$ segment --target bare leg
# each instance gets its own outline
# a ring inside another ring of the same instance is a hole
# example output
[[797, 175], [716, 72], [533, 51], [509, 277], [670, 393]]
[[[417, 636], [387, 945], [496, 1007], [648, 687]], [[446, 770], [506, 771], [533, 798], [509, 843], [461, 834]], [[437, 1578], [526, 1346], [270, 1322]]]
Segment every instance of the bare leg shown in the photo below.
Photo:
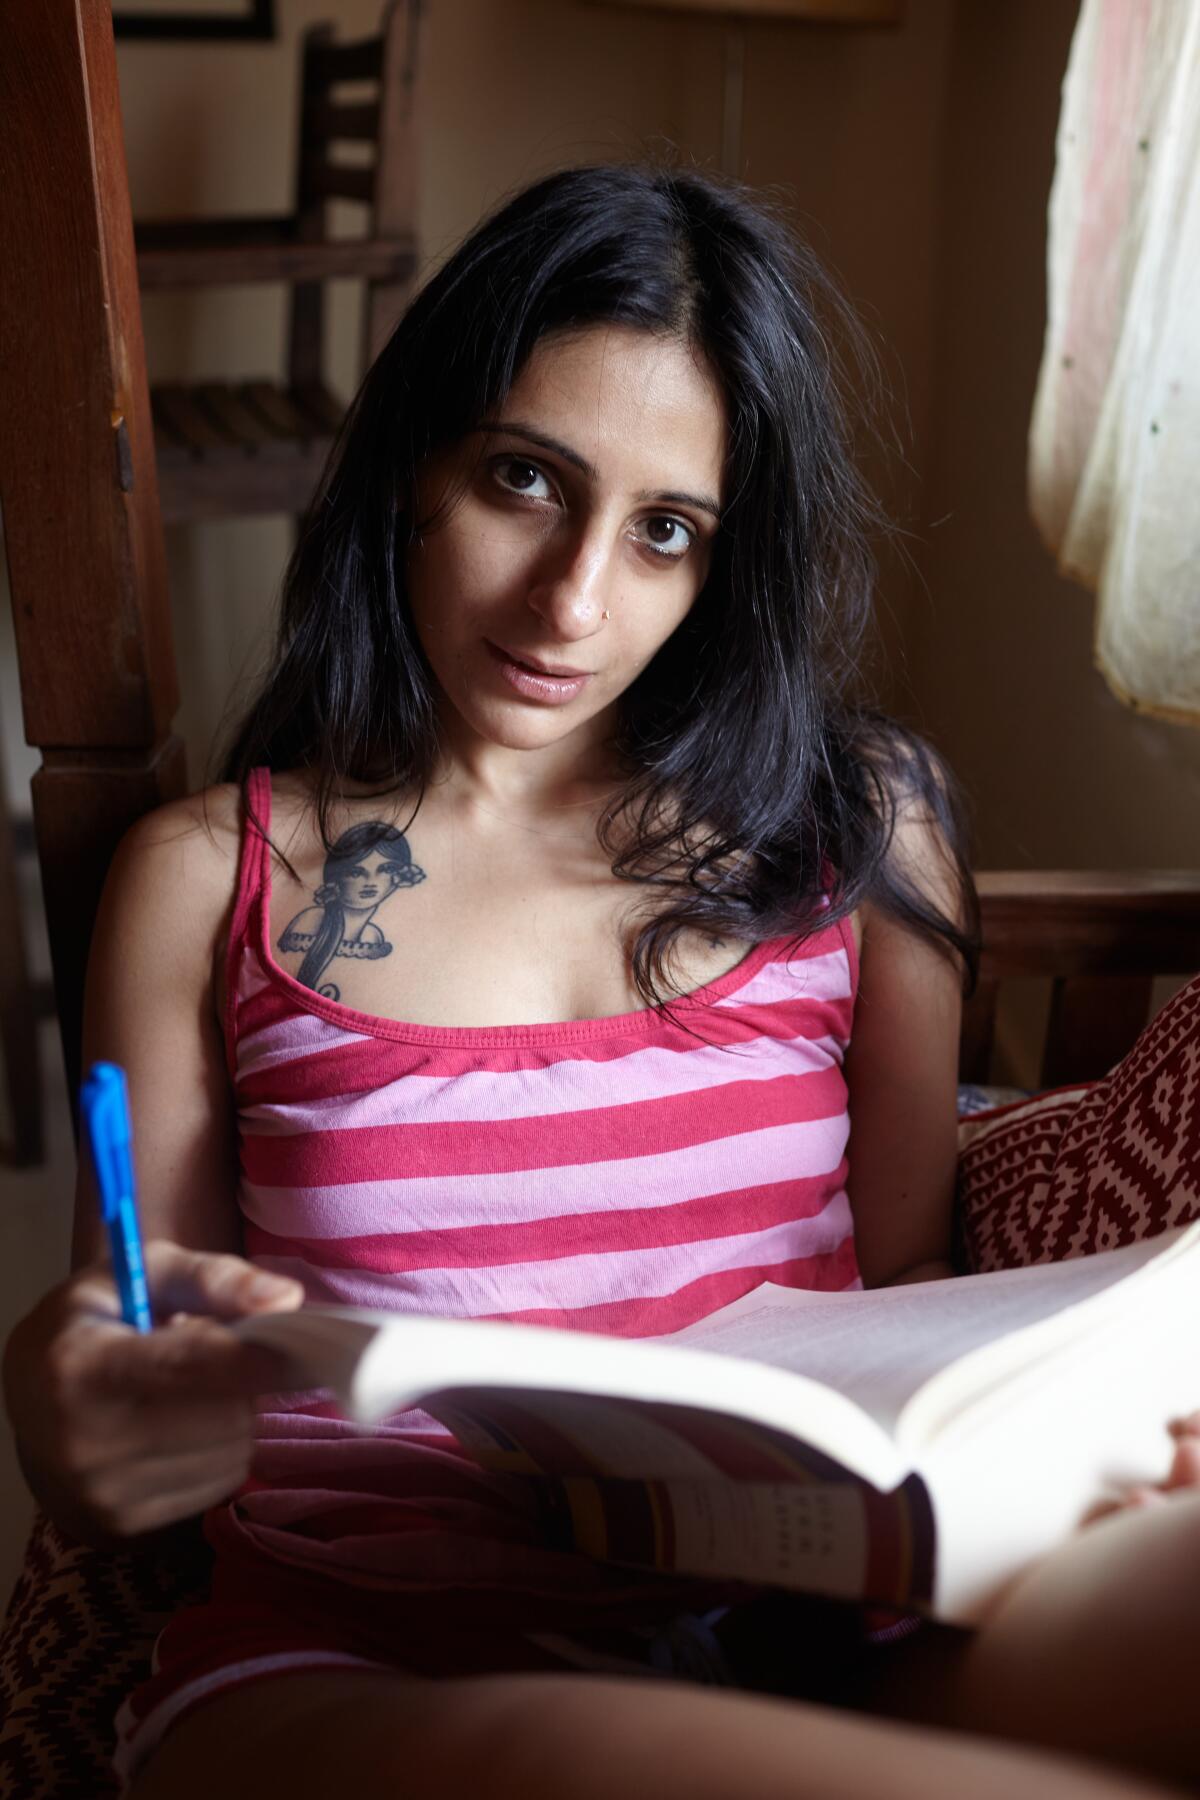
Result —
[[1139, 1769], [1194, 1791], [1200, 1782], [1200, 1728], [1197, 1724], [1196, 1683], [1200, 1668], [1200, 1491], [1160, 1496], [1157, 1504], [1121, 1511], [1082, 1532], [1020, 1580], [979, 1636], [955, 1646], [932, 1635], [853, 1699], [867, 1710], [1070, 1751]]
[[[397, 1676], [320, 1672], [258, 1682], [202, 1705], [173, 1729], [133, 1787], [133, 1800], [260, 1800], [264, 1791], [307, 1800], [344, 1790], [358, 1800], [390, 1800], [430, 1792], [445, 1800], [604, 1800], [616, 1792], [654, 1792], [659, 1800], [724, 1800], [729, 1793], [780, 1800], [931, 1800], [968, 1793], [977, 1800], [1137, 1800], [1195, 1790], [1200, 1773], [1200, 1733], [1192, 1722], [1200, 1644], [1200, 1417], [1183, 1423], [1167, 1495], [1117, 1512], [1055, 1553], [1019, 1582], [987, 1627], [974, 1638], [932, 1630], [887, 1663], [882, 1678], [847, 1700], [885, 1717], [654, 1681], [620, 1681], [579, 1675], [499, 1676], [433, 1683]], [[1124, 1774], [1114, 1764], [1150, 1772]]]
[[1007, 1735], [1012, 1721], [1020, 1738], [1122, 1760], [1194, 1787], [1200, 1780], [1200, 1729], [1196, 1722], [1196, 1681], [1200, 1666], [1200, 1492], [1177, 1495], [1157, 1506], [1115, 1515], [1081, 1534], [1019, 1584], [964, 1664], [964, 1696], [973, 1724]]
[[270, 1793], [297, 1800], [326, 1800], [333, 1793], [374, 1800], [605, 1800], [617, 1794], [653, 1794], [657, 1800], [727, 1800], [734, 1794], [765, 1800], [934, 1800], [965, 1795], [979, 1800], [1161, 1800], [1168, 1790], [1147, 1781], [1038, 1751], [813, 1707], [651, 1680], [620, 1680], [582, 1675], [507, 1675], [434, 1683], [381, 1675], [328, 1672], [264, 1680], [202, 1705], [171, 1730], [131, 1791], [130, 1800], [257, 1800]]

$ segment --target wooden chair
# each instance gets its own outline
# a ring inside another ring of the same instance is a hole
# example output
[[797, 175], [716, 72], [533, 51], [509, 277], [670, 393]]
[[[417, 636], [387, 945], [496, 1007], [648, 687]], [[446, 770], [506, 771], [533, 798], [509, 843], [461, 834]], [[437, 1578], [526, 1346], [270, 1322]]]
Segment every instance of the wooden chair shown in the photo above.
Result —
[[[304, 511], [345, 410], [326, 385], [322, 362], [325, 314], [324, 282], [353, 276], [366, 280], [364, 343], [367, 361], [380, 349], [404, 305], [416, 265], [417, 105], [421, 0], [390, 0], [380, 36], [361, 42], [336, 44], [330, 25], [313, 26], [302, 39], [295, 208], [286, 216], [148, 222], [134, 227], [141, 291], [282, 281], [291, 288], [285, 379], [152, 385], [151, 394], [162, 516], [167, 521], [234, 515]], [[340, 198], [369, 208], [370, 229], [359, 237], [330, 236], [329, 205]], [[370, 165], [337, 160], [345, 145], [370, 146]]]
[[1052, 1087], [1099, 1078], [1125, 1054], [1148, 1019], [1155, 977], [1185, 977], [1200, 970], [1200, 873], [1176, 871], [1087, 872], [985, 871], [979, 878], [983, 947], [978, 988], [964, 1010], [959, 1079], [985, 1083], [991, 1075], [998, 999], [1002, 983], [1014, 978], [1037, 977], [1050, 983], [1050, 1006], [1037, 1086]]
[[33, 977], [27, 947], [19, 863], [20, 835], [3, 798], [3, 771], [0, 767], [0, 1079], [3, 1083], [5, 1123], [0, 1130], [0, 1164], [21, 1168], [41, 1162], [43, 1155], [43, 1109], [40, 1059], [39, 1026], [46, 1009], [42, 992]]
[[[34, 809], [59, 1013], [70, 1084], [77, 1080], [83, 971], [99, 887], [119, 835], [141, 812], [184, 789], [184, 759], [170, 727], [177, 699], [110, 19], [104, 0], [42, 0], [10, 9], [0, 70], [0, 237], [8, 255], [10, 355], [0, 390], [0, 475], [27, 735], [44, 759], [34, 784]], [[136, 1676], [136, 1645], [144, 1656], [153, 1624], [204, 1570], [192, 1568], [198, 1534], [150, 1540], [120, 1555], [49, 1546], [44, 1524], [35, 1536], [10, 1623], [0, 1758], [25, 1800], [97, 1799], [114, 1788], [101, 1730]], [[999, 984], [1010, 976], [1045, 975], [1056, 984], [1046, 1079], [1075, 1080], [1122, 1053], [1140, 1026], [1152, 976], [1200, 969], [1200, 875], [985, 874], [983, 979], [963, 1029], [963, 1073], [972, 1080], [987, 1074]]]

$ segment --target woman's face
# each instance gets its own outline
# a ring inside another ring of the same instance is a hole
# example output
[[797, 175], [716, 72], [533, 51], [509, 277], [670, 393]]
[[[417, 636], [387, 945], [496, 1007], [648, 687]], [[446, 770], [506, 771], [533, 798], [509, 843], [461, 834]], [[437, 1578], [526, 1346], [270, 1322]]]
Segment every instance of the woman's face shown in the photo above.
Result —
[[408, 566], [410, 603], [418, 637], [442, 690], [444, 723], [458, 721], [475, 738], [512, 748], [536, 749], [560, 742], [584, 726], [589, 744], [611, 734], [613, 706], [689, 612], [705, 581], [718, 522], [726, 448], [725, 408], [713, 375], [686, 343], [623, 326], [599, 326], [546, 339], [536, 347], [498, 413], [452, 451], [432, 460], [418, 481], [418, 519], [434, 518], [443, 496], [460, 496], [413, 547]]
[[362, 857], [358, 862], [338, 869], [334, 877], [340, 903], [345, 909], [360, 910], [372, 908], [377, 905], [392, 892], [396, 884], [395, 857], [389, 858], [382, 850], [376, 850]]

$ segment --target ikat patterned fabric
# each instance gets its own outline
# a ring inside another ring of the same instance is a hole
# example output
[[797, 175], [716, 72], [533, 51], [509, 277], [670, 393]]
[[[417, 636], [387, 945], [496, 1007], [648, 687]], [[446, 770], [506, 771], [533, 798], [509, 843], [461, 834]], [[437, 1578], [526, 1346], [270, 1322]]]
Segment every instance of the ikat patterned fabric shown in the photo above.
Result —
[[197, 1525], [190, 1523], [146, 1538], [119, 1552], [104, 1552], [69, 1541], [42, 1515], [37, 1516], [0, 1638], [0, 1795], [5, 1800], [104, 1800], [118, 1791], [112, 1764], [115, 1711], [131, 1688], [145, 1677], [153, 1640], [175, 1607], [204, 1597], [211, 1558]]
[[958, 1209], [963, 1268], [977, 1273], [1069, 1258], [1122, 1246], [1200, 1217], [1200, 975], [1178, 992], [1148, 1025], [1127, 1057], [1105, 1078], [1088, 1086], [1051, 1092], [960, 1121]]

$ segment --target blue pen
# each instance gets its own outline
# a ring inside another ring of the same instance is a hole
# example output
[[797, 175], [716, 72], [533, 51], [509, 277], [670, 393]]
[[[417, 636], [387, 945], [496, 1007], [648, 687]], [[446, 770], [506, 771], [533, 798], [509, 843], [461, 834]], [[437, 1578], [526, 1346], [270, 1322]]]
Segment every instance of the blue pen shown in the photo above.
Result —
[[125, 1072], [117, 1065], [103, 1062], [94, 1064], [81, 1090], [81, 1112], [96, 1178], [103, 1221], [108, 1234], [113, 1269], [125, 1322], [141, 1332], [151, 1331], [153, 1323], [145, 1276], [142, 1246], [136, 1206], [131, 1127]]

